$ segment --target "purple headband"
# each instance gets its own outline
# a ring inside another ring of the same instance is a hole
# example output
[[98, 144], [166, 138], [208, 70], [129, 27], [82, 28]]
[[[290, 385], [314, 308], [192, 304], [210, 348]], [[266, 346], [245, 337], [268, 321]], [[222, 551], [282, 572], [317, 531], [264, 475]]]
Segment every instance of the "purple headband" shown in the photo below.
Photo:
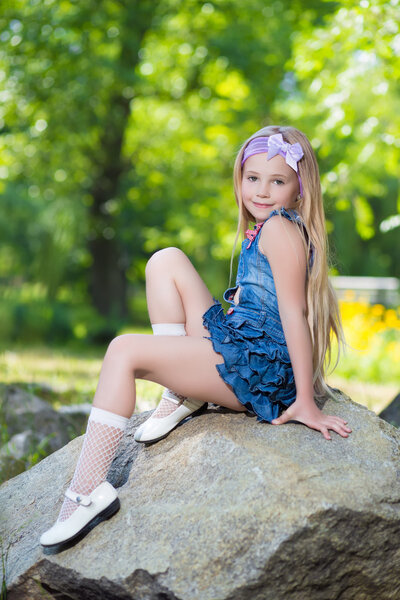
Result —
[[299, 181], [300, 191], [300, 195], [303, 196], [302, 182], [298, 170], [298, 166], [297, 164], [304, 155], [304, 153], [300, 143], [291, 144], [284, 141], [282, 134], [278, 133], [267, 137], [257, 137], [252, 139], [245, 148], [241, 165], [242, 166], [249, 157], [256, 154], [267, 153], [267, 161], [278, 154], [284, 157], [286, 162], [296, 173]]

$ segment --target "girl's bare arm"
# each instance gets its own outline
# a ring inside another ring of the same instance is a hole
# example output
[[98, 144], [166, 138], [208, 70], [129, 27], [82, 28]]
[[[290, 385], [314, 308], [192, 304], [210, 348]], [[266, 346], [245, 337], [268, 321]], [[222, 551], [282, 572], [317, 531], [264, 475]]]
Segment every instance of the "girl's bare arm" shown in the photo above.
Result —
[[312, 354], [312, 345], [310, 332], [306, 316], [306, 255], [300, 234], [295, 224], [276, 216], [271, 218], [264, 226], [261, 232], [260, 249], [268, 259], [273, 274], [281, 320], [293, 369], [296, 386], [296, 400], [279, 419], [274, 419], [273, 424], [282, 424], [291, 419], [297, 420], [314, 429], [320, 430], [326, 439], [331, 439], [327, 429], [332, 429], [346, 438], [351, 429], [345, 426], [347, 422], [340, 418], [326, 415], [318, 409], [314, 401]]

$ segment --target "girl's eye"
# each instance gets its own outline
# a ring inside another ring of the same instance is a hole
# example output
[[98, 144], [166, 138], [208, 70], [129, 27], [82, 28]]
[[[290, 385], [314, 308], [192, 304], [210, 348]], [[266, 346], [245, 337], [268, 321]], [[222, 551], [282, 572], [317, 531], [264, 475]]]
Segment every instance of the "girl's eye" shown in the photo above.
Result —
[[257, 177], [255, 176], [249, 176], [248, 179], [249, 181], [253, 182], [257, 180]]
[[274, 180], [274, 184], [275, 183], [278, 185], [282, 185], [285, 183], [281, 180], [278, 179]]

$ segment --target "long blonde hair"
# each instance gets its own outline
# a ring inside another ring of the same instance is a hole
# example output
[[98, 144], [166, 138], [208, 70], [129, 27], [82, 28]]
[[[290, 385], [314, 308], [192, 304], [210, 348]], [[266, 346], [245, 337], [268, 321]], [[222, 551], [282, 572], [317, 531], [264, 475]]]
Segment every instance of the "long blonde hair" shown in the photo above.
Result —
[[242, 168], [241, 164], [245, 147], [253, 138], [281, 133], [285, 141], [293, 144], [297, 142], [301, 144], [305, 156], [298, 162], [298, 167], [303, 189], [303, 198], [296, 203], [296, 210], [306, 227], [308, 239], [301, 225], [297, 225], [302, 237], [307, 256], [309, 256], [310, 248], [314, 247], [312, 268], [308, 270], [307, 284], [307, 317], [311, 334], [313, 349], [313, 383], [316, 396], [333, 395], [325, 381], [326, 373], [332, 359], [331, 333], [337, 338], [338, 346], [337, 359], [333, 368], [337, 366], [341, 347], [344, 341], [339, 309], [336, 297], [328, 276], [328, 243], [325, 225], [325, 218], [318, 165], [314, 152], [306, 136], [298, 130], [289, 126], [268, 126], [256, 132], [243, 144], [236, 158], [233, 177], [236, 201], [239, 208], [238, 225], [234, 247], [241, 232], [245, 232], [253, 218], [244, 206], [242, 198]]

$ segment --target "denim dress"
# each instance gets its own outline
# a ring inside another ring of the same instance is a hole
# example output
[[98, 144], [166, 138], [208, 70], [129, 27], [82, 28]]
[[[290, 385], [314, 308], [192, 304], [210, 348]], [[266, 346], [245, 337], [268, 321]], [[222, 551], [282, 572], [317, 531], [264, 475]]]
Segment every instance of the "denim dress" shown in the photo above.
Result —
[[[273, 216], [280, 214], [288, 220], [300, 222], [304, 226], [298, 214], [293, 210], [288, 211], [283, 208], [273, 211], [262, 225], [258, 224], [250, 234], [250, 239], [245, 239], [242, 244], [235, 287], [227, 289], [224, 294], [224, 298], [231, 306], [225, 315], [220, 302], [216, 300], [203, 316], [203, 324], [209, 331], [214, 350], [222, 355], [224, 362], [216, 366], [221, 377], [232, 389], [238, 399], [249, 411], [257, 416], [257, 420], [269, 422], [278, 416], [296, 400], [296, 390], [294, 376], [279, 312], [276, 290], [270, 265], [266, 257], [259, 249], [259, 232], [264, 224]], [[239, 286], [240, 288], [238, 305], [234, 303], [233, 298]]]

